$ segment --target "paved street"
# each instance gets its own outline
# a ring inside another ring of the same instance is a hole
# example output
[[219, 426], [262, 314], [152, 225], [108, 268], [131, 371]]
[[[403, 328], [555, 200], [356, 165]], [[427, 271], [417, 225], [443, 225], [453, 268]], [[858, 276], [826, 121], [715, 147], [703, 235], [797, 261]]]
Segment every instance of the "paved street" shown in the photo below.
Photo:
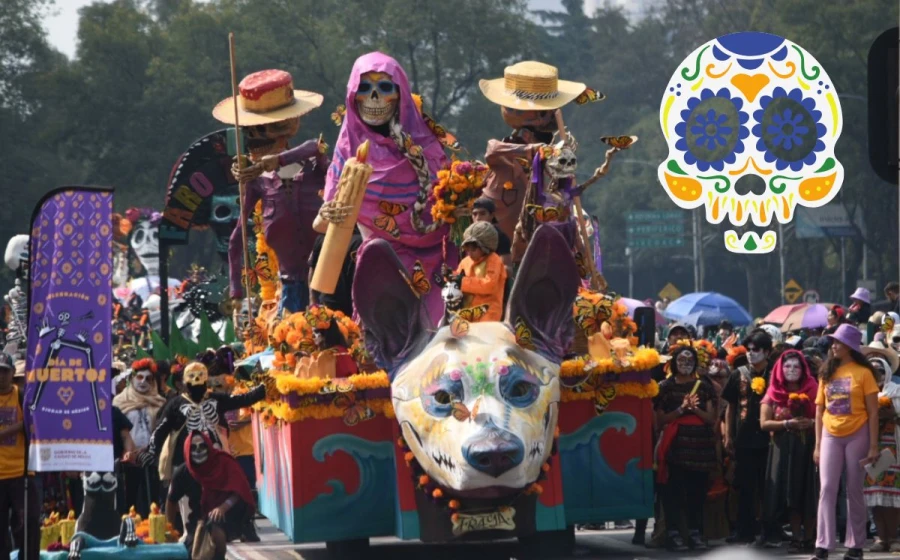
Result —
[[[447, 546], [443, 545], [424, 545], [416, 541], [406, 542], [391, 538], [373, 539], [372, 551], [365, 559], [390, 560], [449, 560], [462, 558], [466, 560], [509, 560], [521, 557], [521, 550], [514, 541]], [[690, 553], [675, 554], [662, 550], [653, 550], [631, 545], [632, 530], [606, 530], [602, 531], [580, 531], [576, 533], [577, 549], [571, 559], [638, 560], [660, 558], [693, 559], [700, 555]], [[286, 537], [265, 520], [259, 520], [258, 525], [262, 542], [255, 544], [236, 543], [229, 546], [228, 559], [233, 560], [330, 560], [323, 543], [297, 545], [289, 542]], [[789, 556], [782, 550], [760, 551], [767, 555], [794, 560], [806, 560], [809, 554]], [[900, 558], [900, 555], [866, 553], [866, 560]], [[843, 552], [832, 554], [832, 558], [840, 560]]]

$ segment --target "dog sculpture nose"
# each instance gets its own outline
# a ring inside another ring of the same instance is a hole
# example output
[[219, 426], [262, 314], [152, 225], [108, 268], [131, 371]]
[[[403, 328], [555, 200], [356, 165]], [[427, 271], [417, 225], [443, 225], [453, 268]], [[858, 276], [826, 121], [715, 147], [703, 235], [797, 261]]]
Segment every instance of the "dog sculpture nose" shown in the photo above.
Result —
[[485, 433], [474, 436], [465, 443], [463, 450], [463, 454], [467, 462], [474, 468], [484, 473], [496, 478], [520, 464], [524, 458], [524, 446], [521, 440], [512, 433], [497, 429], [491, 429]]

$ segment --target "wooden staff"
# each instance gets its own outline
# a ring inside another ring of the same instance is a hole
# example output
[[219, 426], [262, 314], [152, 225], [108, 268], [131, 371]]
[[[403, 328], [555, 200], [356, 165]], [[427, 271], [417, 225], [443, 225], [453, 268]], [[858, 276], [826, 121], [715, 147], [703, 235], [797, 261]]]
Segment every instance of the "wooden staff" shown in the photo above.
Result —
[[[243, 269], [245, 296], [248, 307], [248, 316], [252, 315], [250, 268], [250, 253], [248, 244], [246, 223], [249, 215], [245, 214], [246, 185], [244, 181], [239, 179], [239, 194], [240, 226], [243, 245]], [[236, 69], [235, 44], [234, 32], [229, 32], [230, 67], [232, 88], [232, 98], [234, 105], [235, 138], [237, 157], [237, 164], [239, 175], [243, 168], [243, 160], [242, 137], [239, 122], [238, 98], [239, 93]]]
[[[582, 241], [585, 261], [591, 273], [591, 285], [594, 290], [601, 291], [601, 285], [596, 268], [594, 264], [589, 237], [587, 233], [587, 229], [583, 217], [580, 195], [575, 195], [573, 199], [576, 212], [576, 217]], [[567, 138], [567, 135], [562, 115], [561, 109], [557, 109], [556, 114], [556, 120], [560, 138], [564, 143]]]

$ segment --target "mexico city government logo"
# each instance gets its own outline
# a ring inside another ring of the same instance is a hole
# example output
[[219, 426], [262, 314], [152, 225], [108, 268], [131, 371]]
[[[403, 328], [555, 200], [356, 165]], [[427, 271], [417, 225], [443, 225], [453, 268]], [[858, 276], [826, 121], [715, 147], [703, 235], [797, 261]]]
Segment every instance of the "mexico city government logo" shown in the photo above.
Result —
[[[668, 144], [668, 155], [658, 168], [658, 178], [672, 200], [684, 210], [705, 206], [706, 220], [715, 225], [725, 220], [737, 227], [746, 225], [749, 219], [756, 227], [769, 228], [777, 221], [785, 225], [793, 219], [796, 206], [821, 207], [837, 196], [845, 175], [833, 151], [842, 129], [842, 115], [837, 93], [825, 70], [808, 51], [783, 37], [759, 32], [742, 32], [721, 36], [697, 48], [677, 68], [666, 89], [660, 108], [660, 122]], [[740, 235], [734, 230], [724, 232], [724, 246], [731, 252], [758, 254], [771, 252], [777, 244], [776, 231], [747, 231]], [[739, 179], [754, 174], [766, 183], [764, 194], [738, 194], [734, 188]]]

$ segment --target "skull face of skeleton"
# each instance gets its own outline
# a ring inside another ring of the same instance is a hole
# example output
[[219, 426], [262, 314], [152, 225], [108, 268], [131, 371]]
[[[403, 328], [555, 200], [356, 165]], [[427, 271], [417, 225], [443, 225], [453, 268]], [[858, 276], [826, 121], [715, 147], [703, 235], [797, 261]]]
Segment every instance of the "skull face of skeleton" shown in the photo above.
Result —
[[190, 450], [190, 456], [192, 465], [201, 465], [207, 461], [209, 454], [209, 449], [203, 437], [199, 435], [193, 435], [191, 439]]
[[208, 380], [208, 370], [202, 363], [195, 362], [187, 365], [183, 373], [183, 381], [187, 386], [199, 387], [201, 386], [205, 388]]
[[264, 156], [279, 153], [287, 149], [289, 139], [298, 133], [300, 125], [300, 117], [295, 117], [285, 120], [246, 128], [247, 140], [247, 147], [251, 161], [258, 161]]
[[28, 269], [30, 236], [20, 234], [12, 237], [8, 243], [5, 252], [5, 263], [8, 268], [16, 272], [21, 276], [27, 276]]
[[389, 74], [377, 72], [369, 72], [362, 75], [355, 97], [357, 109], [361, 119], [370, 126], [379, 126], [389, 122], [395, 114], [399, 99], [399, 88], [392, 80]]
[[130, 243], [131, 247], [149, 276], [157, 276], [159, 272], [159, 250], [158, 227], [147, 220], [143, 220], [138, 222], [131, 234]]
[[132, 385], [137, 392], [141, 394], [147, 394], [151, 391], [153, 378], [152, 377], [152, 373], [148, 370], [142, 370], [133, 373], [132, 378]]
[[557, 422], [559, 394], [558, 366], [538, 355], [518, 346], [509, 328], [501, 323], [473, 323], [467, 336], [460, 340], [453, 338], [448, 327], [443, 328], [421, 354], [401, 369], [392, 383], [393, 405], [405, 439], [416, 459], [428, 475], [441, 487], [458, 492], [477, 490], [483, 495], [503, 495], [520, 489], [537, 480], [543, 463], [548, 459]]
[[577, 159], [575, 151], [571, 145], [559, 143], [555, 147], [554, 153], [547, 159], [546, 168], [548, 175], [553, 179], [574, 178], [577, 167]]
[[[667, 87], [660, 109], [661, 124], [669, 147], [669, 155], [658, 169], [658, 178], [673, 201], [684, 210], [705, 206], [708, 222], [718, 224], [727, 218], [733, 226], [743, 226], [750, 219], [757, 227], [770, 227], [773, 217], [783, 224], [791, 221], [797, 204], [815, 208], [826, 204], [836, 196], [843, 181], [844, 169], [833, 153], [842, 128], [841, 107], [831, 79], [809, 51], [779, 36], [755, 32], [742, 32], [719, 37], [699, 47], [680, 64]], [[725, 245], [731, 252], [758, 253], [773, 251], [776, 241], [775, 231], [767, 231], [761, 236], [751, 231], [739, 239], [734, 231], [725, 232]], [[755, 175], [766, 183], [764, 191], [746, 193], [739, 180]]]

